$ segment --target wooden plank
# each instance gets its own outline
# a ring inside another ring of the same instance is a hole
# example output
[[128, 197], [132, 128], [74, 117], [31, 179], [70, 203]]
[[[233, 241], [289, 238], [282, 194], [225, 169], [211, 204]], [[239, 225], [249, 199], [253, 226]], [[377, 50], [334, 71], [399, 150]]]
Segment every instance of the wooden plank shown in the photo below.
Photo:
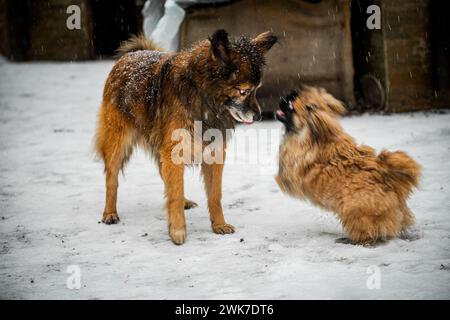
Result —
[[[34, 60], [81, 60], [93, 58], [94, 54], [92, 38], [92, 29], [90, 26], [89, 21], [91, 14], [89, 0], [49, 0], [47, 1], [30, 1], [28, 10], [30, 19], [29, 36], [29, 46], [27, 52], [27, 58]], [[81, 29], [69, 30], [66, 25], [66, 21], [69, 16], [66, 12], [68, 5], [78, 5], [81, 10]]]

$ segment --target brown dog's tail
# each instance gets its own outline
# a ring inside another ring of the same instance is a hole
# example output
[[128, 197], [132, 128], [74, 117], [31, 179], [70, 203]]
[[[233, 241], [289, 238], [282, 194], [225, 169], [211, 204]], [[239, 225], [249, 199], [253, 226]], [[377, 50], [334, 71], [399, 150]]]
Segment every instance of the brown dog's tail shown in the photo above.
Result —
[[396, 192], [404, 198], [407, 198], [413, 188], [418, 186], [421, 169], [420, 165], [408, 155], [406, 153], [399, 151], [394, 152], [382, 151], [378, 157], [382, 165], [386, 171], [386, 177], [389, 183], [394, 187]]
[[127, 40], [121, 43], [120, 47], [116, 51], [116, 57], [120, 57], [127, 53], [141, 50], [162, 51], [164, 51], [150, 39], [146, 38], [144, 34], [140, 33], [142, 34], [137, 35], [133, 35]]

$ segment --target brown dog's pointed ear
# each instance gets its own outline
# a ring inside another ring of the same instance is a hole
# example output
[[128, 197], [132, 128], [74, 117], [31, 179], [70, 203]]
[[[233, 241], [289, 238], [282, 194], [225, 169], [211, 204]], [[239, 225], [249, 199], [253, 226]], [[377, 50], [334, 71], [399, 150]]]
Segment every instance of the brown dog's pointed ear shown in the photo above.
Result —
[[226, 31], [222, 29], [215, 31], [209, 39], [211, 46], [211, 54], [214, 60], [218, 61], [220, 63], [227, 65], [230, 63], [229, 50], [230, 43], [229, 42], [228, 35]]
[[265, 31], [267, 32], [262, 33], [253, 39], [252, 42], [255, 45], [264, 53], [265, 53], [278, 41], [278, 37], [275, 35], [270, 31]]

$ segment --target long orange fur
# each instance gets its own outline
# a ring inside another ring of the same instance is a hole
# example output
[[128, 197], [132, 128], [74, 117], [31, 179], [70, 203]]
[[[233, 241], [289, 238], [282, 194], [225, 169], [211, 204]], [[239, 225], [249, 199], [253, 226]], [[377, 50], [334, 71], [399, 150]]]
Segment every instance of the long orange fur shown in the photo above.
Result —
[[413, 188], [418, 185], [420, 166], [404, 152], [398, 151], [394, 152], [384, 151], [377, 155], [372, 147], [357, 144], [354, 139], [343, 130], [339, 122], [339, 117], [344, 114], [345, 109], [341, 102], [322, 89], [311, 87], [304, 87], [290, 103], [292, 111], [286, 121], [290, 121], [291, 127], [285, 135], [279, 152], [279, 172], [276, 180], [282, 190], [293, 197], [310, 200], [313, 204], [335, 213], [354, 244], [372, 244], [378, 241], [399, 236], [401, 232], [407, 230], [415, 221], [406, 201]]

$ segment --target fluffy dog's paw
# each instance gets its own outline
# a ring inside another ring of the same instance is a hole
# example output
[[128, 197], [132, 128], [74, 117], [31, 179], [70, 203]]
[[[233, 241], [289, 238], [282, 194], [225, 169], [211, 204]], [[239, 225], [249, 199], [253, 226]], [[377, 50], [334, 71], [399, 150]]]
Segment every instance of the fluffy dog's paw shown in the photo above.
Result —
[[380, 244], [384, 243], [384, 240], [380, 239], [375, 239], [375, 240], [370, 238], [362, 240], [351, 240], [353, 239], [342, 237], [344, 238], [339, 238], [335, 240], [335, 243], [342, 244], [346, 244], [358, 246], [371, 247], [375, 247]]
[[350, 238], [342, 237], [343, 238], [339, 238], [335, 240], [335, 243], [340, 244], [353, 244], [353, 242]]
[[180, 245], [184, 243], [186, 239], [187, 235], [186, 229], [185, 227], [179, 228], [169, 227], [169, 235], [173, 243], [177, 245]]
[[199, 206], [198, 205], [196, 202], [186, 199], [185, 200], [184, 209], [186, 210], [191, 209]]
[[408, 241], [415, 241], [420, 239], [423, 237], [423, 233], [420, 230], [416, 229], [408, 229], [401, 231], [401, 232], [399, 236], [400, 239]]
[[219, 234], [230, 234], [235, 232], [235, 230], [234, 226], [224, 223], [226, 224], [212, 224], [212, 228], [214, 233]]
[[117, 213], [104, 213], [103, 215], [102, 222], [108, 225], [112, 224], [116, 224], [120, 221], [119, 217]]

